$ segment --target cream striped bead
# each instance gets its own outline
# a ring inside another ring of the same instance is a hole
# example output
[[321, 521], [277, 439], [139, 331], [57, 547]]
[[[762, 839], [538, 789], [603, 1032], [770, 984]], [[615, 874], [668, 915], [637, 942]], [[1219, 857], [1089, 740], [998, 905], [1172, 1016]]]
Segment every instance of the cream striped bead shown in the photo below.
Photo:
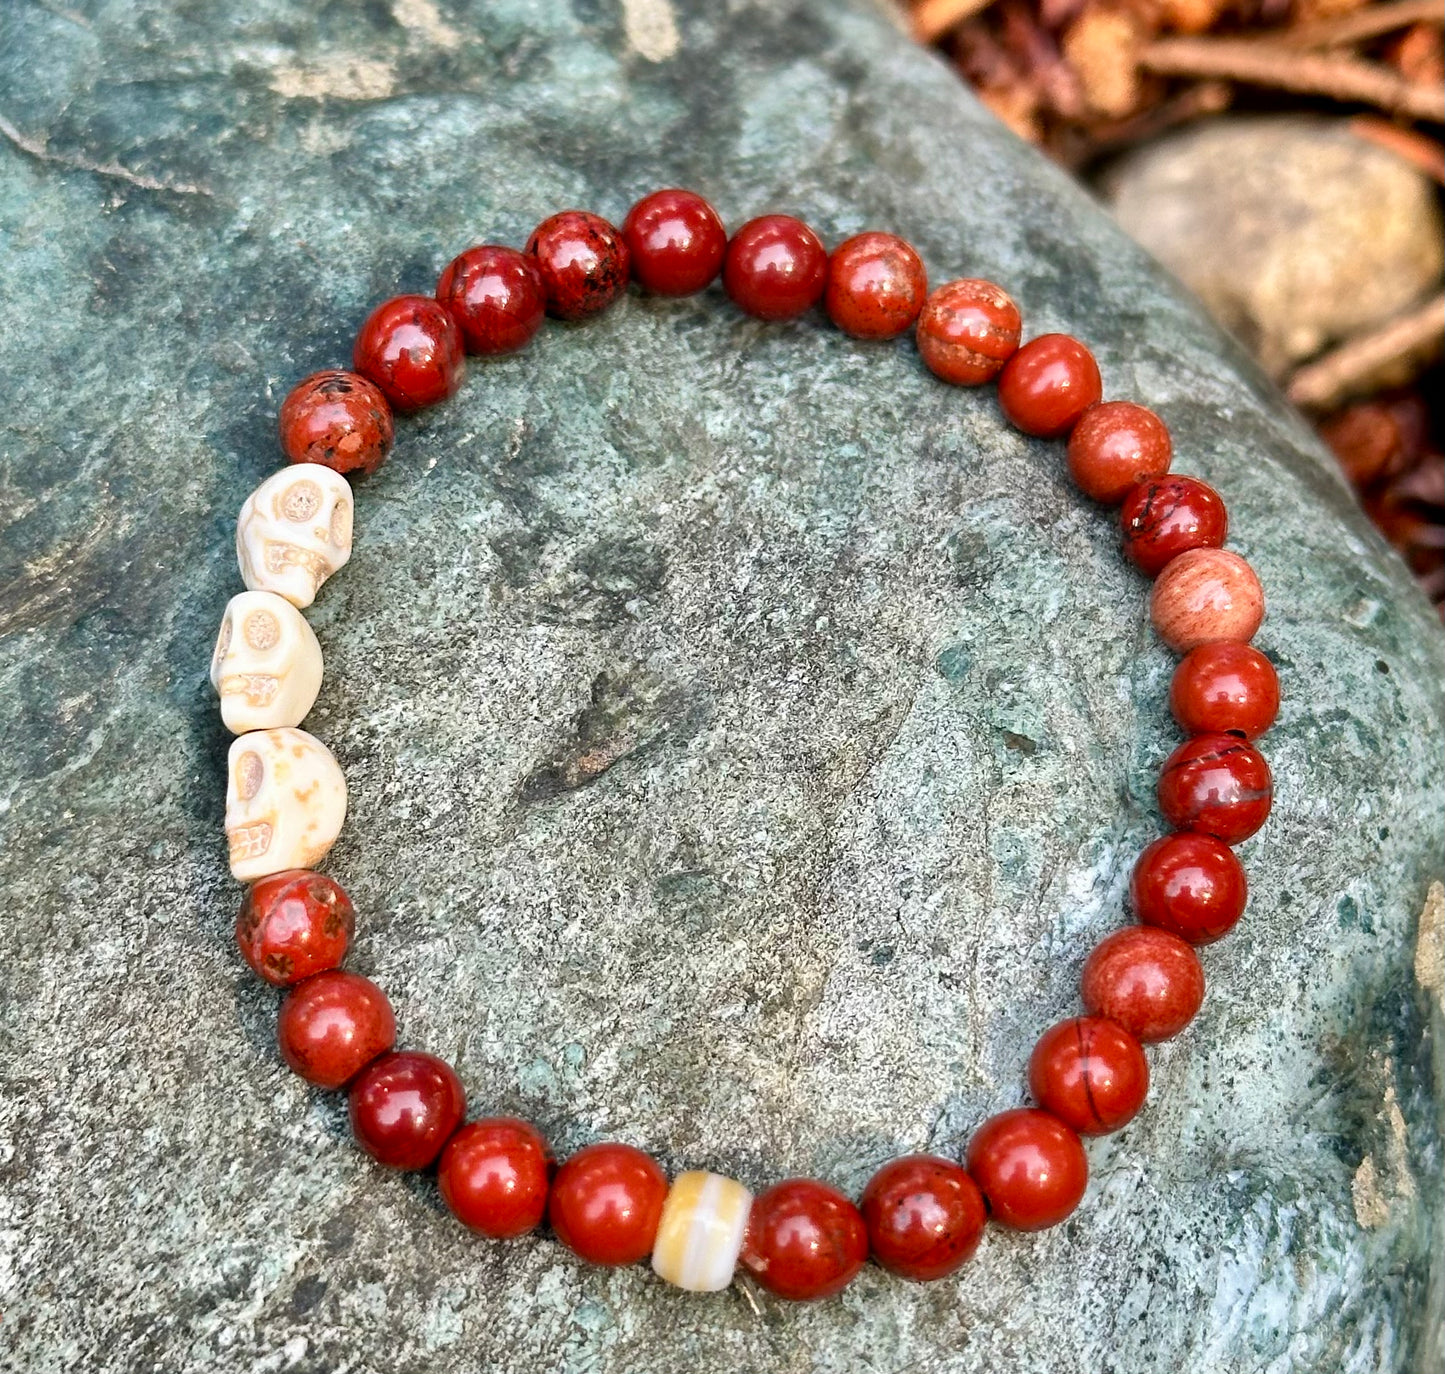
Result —
[[743, 1241], [753, 1195], [738, 1182], [708, 1171], [683, 1172], [673, 1181], [666, 1198], [652, 1254], [652, 1268], [661, 1278], [687, 1291], [708, 1292], [723, 1290], [731, 1282]]

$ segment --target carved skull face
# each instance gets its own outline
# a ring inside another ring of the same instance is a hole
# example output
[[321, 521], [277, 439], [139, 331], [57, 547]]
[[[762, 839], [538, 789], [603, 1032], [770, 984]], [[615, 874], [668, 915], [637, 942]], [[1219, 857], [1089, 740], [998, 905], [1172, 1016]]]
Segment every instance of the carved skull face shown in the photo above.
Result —
[[269, 591], [249, 591], [233, 597], [226, 607], [212, 660], [211, 681], [219, 694], [223, 721], [232, 733], [299, 725], [313, 705], [322, 680], [322, 657], [318, 640], [303, 616], [291, 603]]
[[311, 735], [294, 727], [252, 732], [234, 740], [229, 753], [228, 784], [225, 827], [230, 849], [230, 869], [237, 880], [246, 883], [289, 868], [312, 868], [326, 855], [339, 833], [346, 814], [346, 787], [340, 768], [331, 753]]
[[294, 464], [276, 473], [253, 492], [242, 508], [237, 527], [237, 553], [246, 588], [275, 592], [300, 609], [311, 604], [321, 584], [348, 561], [351, 552], [353, 507], [349, 485], [338, 473], [318, 464]]

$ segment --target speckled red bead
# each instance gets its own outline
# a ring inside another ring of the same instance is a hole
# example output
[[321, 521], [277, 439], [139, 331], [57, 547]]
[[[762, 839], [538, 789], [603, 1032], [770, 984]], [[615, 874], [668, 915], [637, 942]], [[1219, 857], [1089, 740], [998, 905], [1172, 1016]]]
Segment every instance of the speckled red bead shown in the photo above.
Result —
[[576, 1254], [593, 1263], [612, 1266], [632, 1264], [646, 1257], [652, 1250], [667, 1193], [667, 1178], [652, 1157], [626, 1144], [604, 1142], [582, 1148], [561, 1165], [554, 1178], [548, 1208], [549, 1221], [558, 1239]]
[[1139, 482], [1167, 474], [1172, 460], [1172, 440], [1166, 425], [1154, 412], [1128, 401], [1109, 401], [1092, 404], [1075, 423], [1069, 435], [1066, 454], [1070, 475], [1083, 493], [1104, 505], [1119, 504]]
[[954, 385], [978, 385], [995, 377], [1018, 348], [1022, 320], [1017, 306], [1004, 290], [991, 282], [979, 279], [957, 279], [937, 288], [928, 298], [920, 315], [915, 336], [920, 355], [933, 374]]
[[868, 1232], [861, 1212], [847, 1197], [828, 1185], [811, 1179], [790, 1179], [775, 1185], [754, 1199], [739, 1263], [762, 1286], [781, 1298], [797, 1301], [819, 1300], [837, 1294], [854, 1278], [868, 1257]]
[[284, 1001], [278, 1019], [278, 1045], [288, 1066], [308, 1082], [326, 1089], [341, 1089], [378, 1056], [392, 1048], [395, 1040], [395, 1021], [389, 1001], [378, 985], [359, 975], [337, 969], [319, 973], [295, 986]]
[[1089, 1016], [1070, 1019], [1048, 1029], [1036, 1044], [1028, 1065], [1030, 1090], [1038, 1104], [1081, 1135], [1098, 1135], [1115, 1131], [1132, 1120], [1144, 1103], [1149, 1083], [1148, 1067], [1141, 1044], [1120, 1026], [1105, 1018]]
[[364, 1150], [384, 1165], [401, 1170], [423, 1169], [434, 1161], [462, 1120], [465, 1110], [465, 1091], [453, 1068], [435, 1056], [409, 1051], [386, 1054], [365, 1068], [350, 1089], [348, 1104], [353, 1134]]
[[1087, 410], [1101, 399], [1102, 385], [1098, 366], [1091, 352], [1078, 340], [1063, 334], [1047, 334], [1029, 341], [1010, 357], [998, 377], [998, 398], [1005, 417], [1017, 428], [1036, 437], [1053, 438], [1068, 434]]
[[882, 1166], [865, 1187], [859, 1205], [866, 1227], [872, 1256], [881, 1266], [902, 1277], [919, 1282], [936, 1280], [956, 1271], [976, 1252], [988, 1216], [982, 1193], [969, 1174], [954, 1162], [934, 1156], [918, 1154], [898, 1158]]
[[967, 1169], [985, 1196], [992, 1219], [1013, 1229], [1028, 1231], [1047, 1228], [1063, 1221], [1076, 1209], [1087, 1187], [1088, 1171], [1086, 1156], [1077, 1132], [1048, 1112], [1033, 1108], [1019, 1108], [992, 1116], [975, 1131], [966, 1154]]
[[511, 353], [525, 346], [544, 321], [546, 299], [541, 275], [534, 257], [503, 245], [478, 245], [463, 252], [444, 268], [436, 286], [435, 297], [455, 318], [469, 353], [489, 356]]
[[292, 869], [262, 879], [250, 885], [238, 913], [235, 931], [238, 947], [249, 966], [268, 983], [284, 987], [341, 964], [354, 931], [355, 913], [351, 899], [334, 879], [310, 870]]
[[708, 201], [692, 192], [678, 189], [662, 189], [643, 198], [630, 209], [621, 229], [629, 251], [632, 276], [646, 291], [669, 296], [685, 296], [705, 289], [720, 273], [727, 245], [726, 231], [718, 213]]
[[1196, 946], [1211, 943], [1229, 932], [1241, 918], [1247, 901], [1248, 887], [1245, 871], [1233, 851], [1222, 841], [1212, 836], [1185, 831], [1163, 837], [1148, 845], [1136, 862], [1130, 881], [1130, 904], [1139, 921], [1164, 929]]
[[1165, 930], [1143, 925], [1123, 929], [1102, 940], [1086, 960], [1081, 979], [1082, 1000], [1089, 1013], [1115, 1022], [1136, 1039], [1147, 1044], [1170, 1039], [1186, 1027], [1201, 1007], [1205, 988], [1202, 965], [1190, 944]]
[[798, 317], [817, 304], [825, 292], [828, 273], [828, 254], [817, 234], [802, 221], [787, 215], [766, 215], [746, 222], [729, 241], [723, 268], [723, 283], [728, 295], [744, 312], [762, 320], [777, 321]]
[[536, 1229], [545, 1215], [552, 1160], [546, 1141], [533, 1125], [514, 1117], [491, 1117], [463, 1125], [448, 1141], [439, 1160], [437, 1179], [442, 1197], [455, 1216], [468, 1228], [492, 1239], [511, 1239]]
[[543, 283], [548, 312], [563, 321], [576, 322], [602, 312], [625, 292], [630, 276], [630, 254], [621, 232], [605, 219], [587, 211], [571, 210], [547, 218], [532, 232], [525, 250], [535, 257]]
[[393, 445], [394, 429], [390, 405], [379, 388], [360, 374], [335, 369], [311, 374], [296, 385], [283, 402], [278, 419], [281, 447], [292, 463], [317, 463], [352, 478], [374, 472], [385, 460]]
[[1203, 644], [1190, 651], [1178, 665], [1171, 683], [1169, 698], [1171, 712], [1183, 729], [1192, 733], [1237, 732], [1250, 741], [1266, 731], [1273, 722], [1279, 706], [1279, 680], [1269, 660], [1253, 646], [1227, 641]]
[[1124, 496], [1120, 514], [1124, 553], [1140, 570], [1153, 578], [1177, 555], [1195, 548], [1218, 548], [1224, 544], [1228, 530], [1227, 508], [1215, 490], [1197, 479], [1180, 475], [1169, 475], [1141, 482]]
[[1217, 837], [1227, 844], [1237, 844], [1257, 832], [1268, 817], [1272, 802], [1272, 779], [1268, 765], [1261, 754], [1238, 735], [1208, 734], [1194, 737], [1178, 747], [1163, 764], [1158, 787], [1159, 805], [1166, 819], [1176, 829], [1197, 831]]
[[902, 239], [887, 233], [866, 232], [847, 239], [830, 255], [824, 301], [826, 311], [835, 325], [850, 336], [862, 339], [891, 339], [909, 330], [917, 320], [927, 294], [926, 270], [916, 251]]
[[374, 383], [396, 410], [411, 411], [442, 401], [459, 389], [464, 375], [464, 354], [460, 329], [451, 314], [430, 296], [402, 295], [384, 302], [371, 312], [358, 334], [352, 360], [356, 371]]

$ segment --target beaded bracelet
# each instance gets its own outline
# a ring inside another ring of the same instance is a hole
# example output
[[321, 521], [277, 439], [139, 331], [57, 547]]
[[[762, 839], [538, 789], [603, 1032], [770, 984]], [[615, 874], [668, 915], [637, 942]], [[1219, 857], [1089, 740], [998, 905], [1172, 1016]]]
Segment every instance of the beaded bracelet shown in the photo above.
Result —
[[[589, 212], [567, 211], [541, 223], [522, 252], [491, 244], [466, 250], [443, 271], [434, 296], [400, 295], [373, 310], [356, 340], [352, 371], [321, 371], [297, 384], [280, 409], [280, 442], [291, 465], [267, 479], [244, 503], [236, 533], [244, 591], [228, 603], [211, 667], [225, 725], [233, 732], [225, 823], [233, 876], [249, 885], [235, 928], [242, 953], [257, 975], [288, 991], [277, 1019], [281, 1056], [309, 1084], [347, 1092], [353, 1134], [371, 1156], [396, 1169], [436, 1168], [442, 1197], [463, 1224], [492, 1239], [523, 1236], [547, 1218], [557, 1239], [582, 1258], [609, 1266], [650, 1260], [663, 1279], [696, 1292], [727, 1287], [739, 1264], [773, 1294], [816, 1300], [842, 1290], [869, 1257], [909, 1280], [951, 1274], [976, 1251], [987, 1219], [1021, 1231], [1056, 1225], [1076, 1209], [1088, 1181], [1082, 1137], [1119, 1130], [1143, 1105], [1150, 1073], [1142, 1046], [1177, 1035], [1201, 1007], [1205, 980], [1195, 947], [1222, 937], [1242, 916], [1246, 876], [1231, 848], [1263, 825], [1271, 805], [1271, 772], [1252, 742], [1275, 718], [1280, 692], [1271, 663], [1249, 644], [1265, 613], [1261, 587], [1246, 561], [1225, 550], [1225, 504], [1203, 481], [1170, 474], [1171, 434], [1155, 413], [1127, 401], [1104, 401], [1097, 363], [1077, 339], [1049, 333], [1020, 346], [1021, 314], [1006, 292], [986, 280], [953, 280], [929, 294], [918, 253], [896, 236], [864, 232], [828, 253], [812, 229], [787, 215], [753, 218], [729, 239], [714, 208], [691, 192], [664, 189], [635, 204], [621, 230]], [[795, 318], [818, 304], [849, 336], [879, 341], [913, 330], [922, 360], [944, 382], [971, 386], [996, 378], [1003, 415], [1028, 435], [1067, 438], [1068, 471], [1096, 503], [1120, 506], [1125, 555], [1154, 581], [1150, 616], [1162, 640], [1183, 655], [1169, 689], [1172, 713], [1189, 737], [1164, 763], [1157, 798], [1172, 831], [1139, 855], [1129, 889], [1137, 924], [1105, 937], [1082, 968], [1083, 1014], [1046, 1030], [1029, 1058], [1028, 1083], [1036, 1105], [995, 1114], [972, 1135], [964, 1162], [914, 1154], [883, 1165], [856, 1204], [822, 1181], [790, 1178], [755, 1197], [738, 1181], [696, 1170], [669, 1181], [652, 1157], [624, 1143], [593, 1143], [556, 1166], [539, 1131], [512, 1116], [464, 1122], [465, 1094], [455, 1070], [433, 1055], [395, 1049], [395, 1020], [386, 996], [371, 980], [339, 969], [354, 931], [354, 906], [338, 882], [315, 872], [345, 821], [346, 786], [332, 754], [300, 726], [321, 687], [321, 648], [301, 612], [351, 553], [353, 478], [376, 470], [393, 446], [393, 414], [440, 402], [461, 385], [465, 351], [488, 356], [523, 348], [548, 314], [575, 322], [606, 309], [633, 280], [650, 293], [680, 296], [705, 289], [721, 272], [726, 293], [745, 313], [767, 321]]]

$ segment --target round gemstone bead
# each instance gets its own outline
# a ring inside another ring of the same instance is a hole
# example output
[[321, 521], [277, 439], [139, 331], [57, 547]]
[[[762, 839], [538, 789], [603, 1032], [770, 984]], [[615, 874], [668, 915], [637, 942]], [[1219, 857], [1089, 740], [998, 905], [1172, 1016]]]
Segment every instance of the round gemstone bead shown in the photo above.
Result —
[[249, 887], [238, 914], [235, 933], [241, 953], [252, 970], [273, 986], [286, 987], [342, 963], [356, 924], [354, 906], [342, 887], [333, 878], [305, 869], [289, 869], [257, 881]]
[[1210, 834], [1228, 844], [1237, 844], [1256, 832], [1266, 821], [1272, 804], [1272, 778], [1267, 762], [1257, 750], [1235, 734], [1207, 734], [1191, 738], [1175, 750], [1164, 763], [1158, 786], [1158, 799], [1163, 814], [1174, 828]]
[[578, 321], [602, 312], [624, 293], [630, 276], [630, 257], [627, 244], [619, 230], [601, 216], [574, 209], [547, 218], [532, 232], [525, 250], [535, 257], [543, 282], [548, 312], [564, 321]]
[[663, 1279], [689, 1292], [719, 1292], [731, 1283], [747, 1226], [752, 1199], [750, 1192], [738, 1182], [710, 1172], [692, 1171], [679, 1174], [668, 1191], [652, 1252], [652, 1269]]
[[746, 222], [728, 243], [723, 270], [723, 283], [729, 297], [746, 313], [760, 319], [775, 321], [797, 317], [816, 305], [824, 293], [828, 276], [828, 255], [819, 237], [804, 222], [787, 215], [766, 215]]
[[1204, 975], [1198, 956], [1189, 944], [1165, 930], [1143, 925], [1125, 928], [1103, 939], [1085, 962], [1081, 981], [1082, 1001], [1093, 1016], [1108, 1018], [1144, 1044], [1171, 1039], [1189, 1024], [1203, 1003]]
[[341, 1089], [378, 1056], [391, 1049], [395, 1041], [395, 1021], [389, 1001], [378, 985], [359, 975], [336, 969], [319, 973], [295, 986], [282, 1004], [277, 1023], [278, 1044], [284, 1060], [293, 1071], [312, 1084], [327, 1089]]
[[385, 460], [393, 445], [394, 429], [391, 408], [379, 387], [357, 373], [330, 369], [310, 375], [297, 384], [287, 396], [278, 415], [281, 447], [291, 463], [315, 463], [352, 477], [373, 473]]
[[1166, 425], [1154, 412], [1125, 400], [1096, 403], [1083, 413], [1070, 433], [1067, 448], [1067, 463], [1074, 482], [1087, 496], [1105, 505], [1120, 503], [1139, 482], [1167, 474], [1172, 460], [1172, 440]]
[[1124, 553], [1145, 575], [1156, 576], [1174, 557], [1190, 549], [1221, 547], [1229, 530], [1226, 506], [1217, 493], [1209, 485], [1189, 476], [1169, 475], [1142, 482], [1124, 496], [1120, 514]]
[[916, 1153], [884, 1164], [868, 1183], [859, 1202], [873, 1256], [881, 1266], [902, 1277], [919, 1282], [939, 1279], [959, 1269], [976, 1251], [988, 1216], [981, 1190], [967, 1172], [953, 1161]]
[[1259, 581], [1249, 564], [1237, 554], [1217, 548], [1195, 548], [1179, 554], [1158, 574], [1151, 596], [1150, 616], [1161, 639], [1180, 654], [1212, 641], [1249, 642], [1264, 616], [1264, 596]]
[[839, 1292], [853, 1279], [868, 1258], [868, 1232], [861, 1213], [846, 1196], [826, 1184], [811, 1179], [789, 1179], [755, 1197], [739, 1262], [762, 1286], [783, 1299], [799, 1301], [821, 1300]]
[[633, 205], [621, 228], [630, 254], [632, 276], [646, 291], [669, 296], [684, 296], [703, 290], [719, 275], [726, 250], [727, 238], [723, 222], [713, 206], [698, 194], [678, 189], [664, 189], [650, 194]]
[[1088, 1172], [1086, 1154], [1077, 1133], [1048, 1112], [1032, 1108], [1019, 1108], [992, 1116], [977, 1129], [969, 1144], [966, 1159], [968, 1170], [985, 1196], [993, 1219], [1015, 1230], [1038, 1230], [1060, 1223], [1074, 1211], [1087, 1188]]
[[383, 1055], [366, 1068], [352, 1086], [349, 1095], [349, 1116], [358, 1144], [382, 1164], [401, 1170], [423, 1169], [434, 1161], [462, 1120], [465, 1110], [465, 1093], [459, 1077], [447, 1063], [429, 1054], [406, 1051]]
[[847, 240], [835, 249], [829, 260], [824, 306], [832, 322], [850, 336], [862, 339], [889, 339], [906, 332], [917, 320], [927, 293], [926, 271], [916, 251], [902, 239], [887, 233], [865, 232]]
[[435, 297], [455, 318], [469, 352], [480, 355], [501, 355], [521, 349], [534, 335], [543, 321], [546, 303], [541, 275], [535, 257], [501, 245], [480, 245], [466, 250], [445, 267], [436, 286]]
[[994, 378], [1017, 349], [1022, 328], [1019, 310], [1008, 294], [992, 282], [979, 279], [958, 279], [942, 285], [927, 298], [918, 322], [915, 339], [922, 360], [941, 380], [958, 385], [978, 385]]
[[1247, 880], [1244, 868], [1228, 845], [1212, 836], [1184, 831], [1164, 837], [1147, 846], [1137, 860], [1130, 881], [1130, 904], [1139, 921], [1166, 930], [1195, 946], [1214, 942], [1233, 928], [1243, 914], [1247, 898]]
[[1113, 1021], [1091, 1016], [1069, 1019], [1048, 1029], [1037, 1043], [1029, 1062], [1029, 1088], [1038, 1104], [1081, 1135], [1102, 1135], [1119, 1129], [1136, 1115], [1144, 1103], [1150, 1081], [1147, 1061], [1139, 1041]]
[[553, 1181], [548, 1210], [549, 1221], [559, 1240], [580, 1257], [593, 1263], [612, 1266], [632, 1264], [648, 1256], [656, 1239], [668, 1190], [665, 1174], [653, 1159], [638, 1149], [623, 1144], [603, 1142], [580, 1149], [559, 1168]]
[[353, 358], [354, 369], [376, 385], [396, 410], [411, 411], [442, 401], [458, 390], [464, 377], [464, 355], [460, 330], [452, 315], [431, 296], [405, 295], [387, 300], [373, 310], [363, 325], [355, 343]]
[[1068, 434], [1084, 413], [1101, 399], [1102, 385], [1098, 366], [1091, 352], [1073, 336], [1049, 334], [1028, 341], [1011, 356], [998, 377], [998, 399], [1005, 416], [1017, 429], [1042, 438], [1053, 438]]
[[545, 1215], [552, 1159], [545, 1140], [533, 1125], [512, 1116], [481, 1119], [461, 1127], [447, 1142], [438, 1165], [438, 1186], [448, 1207], [465, 1226], [492, 1239], [511, 1239], [535, 1230]]
[[1202, 644], [1189, 652], [1175, 670], [1170, 689], [1170, 709], [1181, 727], [1191, 733], [1227, 732], [1240, 734], [1250, 741], [1266, 731], [1276, 716], [1280, 699], [1278, 677], [1270, 661], [1253, 646], [1227, 641]]

